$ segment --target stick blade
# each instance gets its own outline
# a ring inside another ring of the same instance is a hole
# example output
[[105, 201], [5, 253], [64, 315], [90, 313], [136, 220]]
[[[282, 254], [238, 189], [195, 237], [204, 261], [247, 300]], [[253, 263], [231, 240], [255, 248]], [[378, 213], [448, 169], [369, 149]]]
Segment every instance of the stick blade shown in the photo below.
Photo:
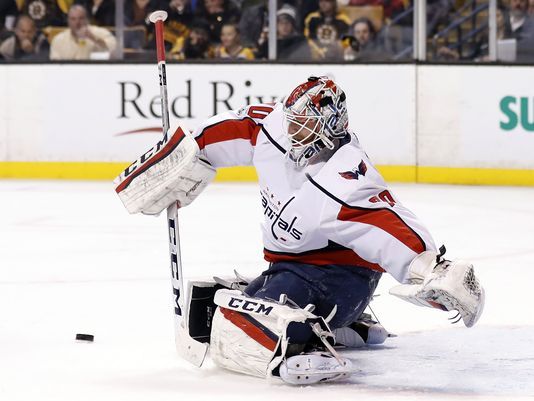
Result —
[[202, 343], [195, 340], [189, 336], [185, 329], [180, 327], [176, 330], [176, 334], [175, 338], [176, 342], [176, 348], [178, 355], [194, 365], [198, 367], [201, 367], [204, 361], [208, 351], [209, 347], [209, 343]]

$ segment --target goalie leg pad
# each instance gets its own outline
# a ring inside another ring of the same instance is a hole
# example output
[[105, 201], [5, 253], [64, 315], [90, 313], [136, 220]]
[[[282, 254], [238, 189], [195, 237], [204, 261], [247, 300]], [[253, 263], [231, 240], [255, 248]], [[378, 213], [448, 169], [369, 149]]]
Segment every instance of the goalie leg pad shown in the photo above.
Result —
[[267, 377], [271, 371], [270, 364], [275, 358], [276, 352], [282, 341], [282, 333], [271, 330], [268, 326], [270, 324], [265, 325], [247, 314], [224, 308], [218, 308], [214, 314], [211, 338], [210, 355], [214, 362], [221, 367], [234, 371], [260, 377]]
[[179, 126], [171, 137], [167, 132], [162, 140], [133, 163], [114, 181], [116, 185], [115, 190], [129, 213], [158, 214], [174, 202], [178, 202], [180, 208], [192, 202], [215, 177], [215, 169], [198, 157], [199, 149], [195, 140], [184, 132]]
[[288, 344], [287, 328], [291, 322], [305, 323], [308, 319], [316, 320], [317, 316], [307, 310], [247, 296], [238, 291], [232, 290], [219, 290], [215, 295], [215, 303], [220, 306], [215, 312], [211, 334], [211, 341], [210, 354], [215, 363], [224, 368], [246, 374], [262, 377], [271, 377], [273, 369], [280, 365], [286, 353]]
[[216, 308], [214, 301], [215, 292], [223, 287], [214, 281], [194, 281], [188, 283], [188, 304], [185, 311], [188, 321], [188, 328], [190, 337], [202, 343], [209, 343], [213, 318]]

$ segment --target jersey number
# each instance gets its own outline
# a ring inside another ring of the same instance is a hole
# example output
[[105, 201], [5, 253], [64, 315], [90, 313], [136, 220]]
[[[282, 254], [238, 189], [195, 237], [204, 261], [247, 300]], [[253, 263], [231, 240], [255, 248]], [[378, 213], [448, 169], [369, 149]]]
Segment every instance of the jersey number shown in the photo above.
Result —
[[259, 119], [263, 119], [273, 111], [273, 108], [268, 106], [250, 106], [248, 110], [248, 116], [252, 118]]
[[394, 206], [396, 202], [391, 194], [388, 190], [384, 190], [377, 195], [379, 196], [374, 196], [369, 199], [369, 202], [373, 203], [377, 203], [381, 201], [387, 203], [392, 207]]

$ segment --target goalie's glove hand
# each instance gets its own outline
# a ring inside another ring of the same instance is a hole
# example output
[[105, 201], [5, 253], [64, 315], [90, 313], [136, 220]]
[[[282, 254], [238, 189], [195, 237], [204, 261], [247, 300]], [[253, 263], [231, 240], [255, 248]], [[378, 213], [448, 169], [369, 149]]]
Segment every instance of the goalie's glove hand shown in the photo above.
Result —
[[391, 288], [389, 293], [416, 305], [430, 307], [448, 311], [457, 310], [465, 325], [470, 328], [477, 322], [483, 312], [485, 293], [474, 273], [473, 265], [464, 261], [449, 261], [442, 258], [444, 247], [440, 256], [430, 251], [424, 252], [416, 257], [410, 264], [408, 282]]

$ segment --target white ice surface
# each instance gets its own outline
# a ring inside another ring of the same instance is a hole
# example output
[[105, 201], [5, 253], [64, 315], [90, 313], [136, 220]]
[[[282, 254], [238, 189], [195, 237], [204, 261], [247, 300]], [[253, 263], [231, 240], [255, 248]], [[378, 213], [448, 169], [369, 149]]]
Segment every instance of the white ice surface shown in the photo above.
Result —
[[[424, 220], [438, 242], [447, 244], [449, 258], [463, 258], [474, 262], [476, 271], [487, 291], [486, 311], [476, 327], [470, 329], [447, 322], [448, 314], [408, 304], [387, 294], [387, 289], [396, 283], [385, 275], [377, 292], [381, 294], [372, 305], [385, 327], [399, 336], [382, 347], [345, 353], [360, 371], [349, 382], [305, 387], [294, 387], [219, 370], [209, 362], [199, 370], [179, 359], [175, 354], [165, 218], [127, 215], [114, 193], [111, 183], [36, 181], [0, 181], [0, 401], [171, 400], [383, 400], [534, 399], [534, 314], [532, 310], [534, 286], [534, 188], [391, 185], [398, 198]], [[265, 269], [259, 227], [261, 212], [256, 185], [212, 185], [195, 203], [180, 212], [184, 273], [188, 278], [230, 274], [234, 268], [252, 277]], [[75, 342], [75, 333], [95, 334], [95, 343]]]

